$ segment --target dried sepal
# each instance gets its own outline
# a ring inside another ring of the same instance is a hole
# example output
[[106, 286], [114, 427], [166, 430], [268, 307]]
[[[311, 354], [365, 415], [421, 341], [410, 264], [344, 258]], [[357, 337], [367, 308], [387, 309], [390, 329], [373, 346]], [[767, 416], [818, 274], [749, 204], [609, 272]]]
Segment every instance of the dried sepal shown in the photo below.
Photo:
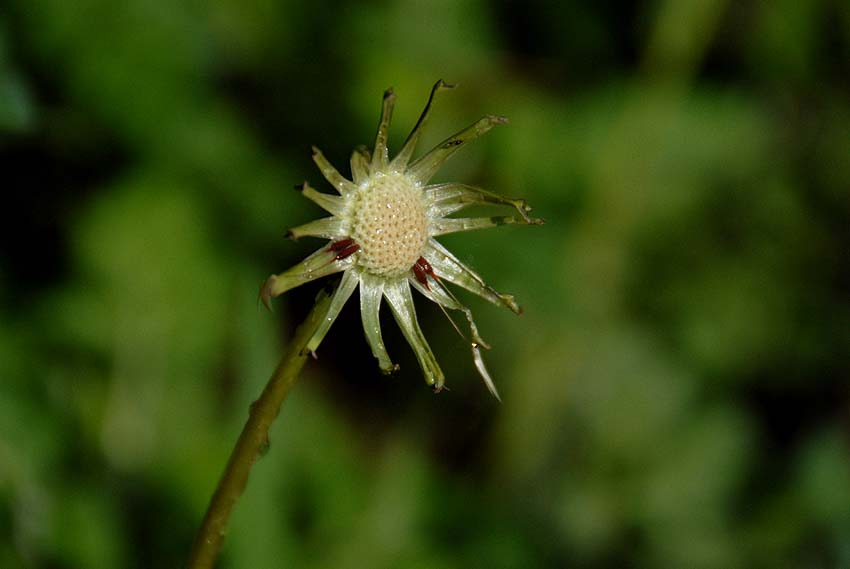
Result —
[[441, 391], [444, 387], [445, 377], [429, 345], [422, 332], [418, 322], [409, 285], [406, 279], [385, 282], [384, 294], [392, 310], [394, 316], [406, 339], [413, 349], [421, 367], [427, 384], [432, 387], [435, 392]]
[[346, 271], [334, 293], [333, 297], [324, 318], [308, 341], [305, 348], [309, 352], [314, 353], [334, 322], [338, 316], [344, 305], [353, 293], [359, 283], [359, 277], [352, 271]]
[[505, 306], [517, 314], [521, 314], [522, 310], [512, 295], [500, 293], [491, 287], [478, 275], [470, 268], [459, 260], [436, 240], [430, 239], [425, 248], [425, 256], [431, 263], [437, 276], [451, 283], [464, 288], [495, 304]]
[[388, 130], [395, 101], [395, 95], [391, 87], [384, 92], [382, 108], [382, 112], [376, 137], [375, 145], [370, 167], [371, 171], [385, 171], [388, 164], [388, 150], [387, 146]]
[[294, 228], [290, 228], [288, 232], [289, 237], [296, 239], [306, 236], [332, 239], [343, 236], [342, 227], [342, 220], [337, 217], [333, 216], [312, 221]]
[[270, 299], [296, 287], [319, 278], [345, 270], [351, 267], [354, 261], [351, 257], [339, 258], [337, 252], [326, 246], [315, 252], [299, 263], [282, 273], [268, 277], [260, 290], [260, 299], [268, 309], [272, 310]]
[[322, 174], [329, 183], [335, 187], [341, 196], [349, 196], [357, 187], [350, 181], [343, 177], [316, 146], [312, 146], [314, 162], [317, 166]]
[[524, 199], [513, 199], [473, 186], [455, 183], [445, 183], [425, 186], [424, 193], [430, 205], [430, 213], [432, 217], [444, 217], [467, 207], [477, 205], [505, 205], [514, 207], [525, 223], [535, 225], [543, 225], [545, 221], [538, 218], [533, 218], [529, 215], [532, 209]]
[[472, 125], [448, 138], [436, 146], [430, 151], [410, 165], [407, 171], [410, 176], [423, 184], [428, 182], [447, 159], [451, 156], [465, 144], [481, 136], [497, 125], [509, 123], [508, 118], [494, 115], [487, 115]]
[[333, 215], [339, 217], [343, 215], [345, 208], [345, 199], [341, 196], [336, 196], [319, 192], [313, 188], [305, 181], [301, 187], [301, 193], [306, 197]]
[[416, 124], [399, 152], [393, 159], [390, 165], [390, 169], [396, 171], [404, 171], [407, 167], [410, 159], [414, 151], [429, 116], [436, 94], [442, 90], [449, 90], [455, 88], [455, 85], [446, 84], [441, 78], [433, 86], [426, 105], [421, 114]]
[[353, 182], [356, 184], [360, 184], [367, 180], [370, 174], [370, 167], [371, 155], [367, 148], [361, 145], [356, 148], [353, 152], [350, 161], [350, 165]]
[[399, 366], [391, 361], [385, 346], [382, 336], [379, 314], [384, 292], [384, 280], [370, 275], [362, 275], [360, 293], [361, 317], [364, 333], [373, 355], [378, 361], [379, 368], [383, 374], [391, 374], [398, 371]]
[[[480, 348], [489, 349], [491, 348], [481, 337], [470, 309], [462, 304], [446, 289], [435, 275], [425, 274], [424, 280], [418, 276], [408, 279], [411, 285], [427, 298], [444, 308], [463, 312], [469, 325], [471, 338], [470, 346], [475, 366], [488, 390], [497, 400], [501, 401], [498, 391], [484, 363]], [[453, 326], [457, 329], [450, 317], [446, 314]]]

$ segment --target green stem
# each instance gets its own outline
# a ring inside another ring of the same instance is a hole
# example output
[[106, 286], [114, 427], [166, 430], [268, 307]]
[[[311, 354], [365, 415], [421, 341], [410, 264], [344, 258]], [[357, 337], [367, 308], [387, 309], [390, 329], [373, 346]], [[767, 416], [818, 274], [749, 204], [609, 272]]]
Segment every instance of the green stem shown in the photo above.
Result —
[[268, 430], [279, 413], [282, 404], [297, 380], [307, 358], [305, 346], [327, 312], [331, 296], [325, 292], [319, 295], [311, 312], [297, 330], [288, 350], [282, 358], [259, 398], [251, 405], [248, 419], [234, 448], [211, 500], [195, 540], [188, 565], [188, 569], [211, 569], [214, 565], [225, 537], [228, 520], [237, 501], [245, 489], [252, 467], [269, 447]]

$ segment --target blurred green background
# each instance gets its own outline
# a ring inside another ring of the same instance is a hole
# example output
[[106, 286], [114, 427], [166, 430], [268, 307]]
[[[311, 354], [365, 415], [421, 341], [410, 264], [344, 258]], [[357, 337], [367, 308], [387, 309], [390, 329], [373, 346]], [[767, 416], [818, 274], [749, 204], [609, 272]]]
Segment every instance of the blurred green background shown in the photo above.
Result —
[[221, 568], [850, 567], [850, 4], [837, 0], [595, 2], [369, 1], [357, 5], [279, 0], [6, 0], [0, 7], [0, 478], [0, 568], [179, 568], [244, 418], [321, 284], [286, 293], [272, 315], [257, 309], [257, 285], [318, 247], [312, 240], [285, 241], [285, 229], [320, 216], [320, 210], [290, 188], [304, 179], [329, 192], [309, 157], [314, 143], [346, 174], [350, 149], [373, 140], [383, 90], [392, 84], [399, 98], [389, 143], [397, 151], [438, 77], [461, 86], [440, 98], [422, 149], [490, 112], [512, 121], [464, 150], [437, 176], [528, 199], [548, 224], [446, 237], [443, 241], [498, 289], [515, 293], [526, 309], [520, 318], [463, 293], [494, 349], [485, 356], [505, 402], [497, 405], [477, 377], [467, 349], [435, 306], [418, 298], [420, 321], [448, 376], [451, 391], [435, 396], [427, 389], [411, 351], [389, 318], [384, 338], [403, 371], [395, 378], [381, 377], [365, 342], [355, 301], [345, 309], [273, 426], [271, 450], [259, 463], [233, 519]]

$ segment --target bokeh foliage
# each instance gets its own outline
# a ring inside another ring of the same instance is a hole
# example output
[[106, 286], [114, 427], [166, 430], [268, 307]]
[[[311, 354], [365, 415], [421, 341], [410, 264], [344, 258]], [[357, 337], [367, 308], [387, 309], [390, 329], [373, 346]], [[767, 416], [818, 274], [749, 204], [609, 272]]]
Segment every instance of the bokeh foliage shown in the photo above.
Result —
[[254, 398], [317, 289], [296, 290], [283, 297], [274, 316], [256, 309], [257, 284], [304, 256], [315, 244], [283, 241], [284, 229], [317, 216], [316, 208], [288, 188], [304, 179], [325, 188], [308, 155], [315, 143], [340, 167], [353, 147], [372, 138], [382, 90], [392, 84], [399, 98], [390, 144], [398, 148], [437, 77], [462, 85], [439, 101], [426, 142], [435, 142], [484, 113], [502, 113], [512, 120], [450, 162], [441, 175], [529, 199], [549, 225], [451, 236], [443, 240], [499, 288], [516, 293], [526, 310], [521, 319], [467, 297], [493, 350], [486, 356], [505, 403], [497, 406], [477, 378], [466, 350], [436, 307], [420, 302], [420, 320], [448, 375], [451, 391], [434, 397], [425, 387], [409, 349], [396, 331], [384, 334], [403, 371], [397, 379], [380, 376], [362, 337], [355, 307], [345, 309], [273, 428], [271, 449], [258, 465], [232, 523], [221, 567], [446, 568], [475, 567], [845, 567], [850, 565], [850, 389], [850, 7], [839, 0], [596, 2], [375, 1], [356, 4], [262, 0], [171, 2], [163, 0], [8, 0], [0, 9], [0, 144], [4, 195], [0, 271], [0, 568], [176, 567], [182, 563], [220, 470]]

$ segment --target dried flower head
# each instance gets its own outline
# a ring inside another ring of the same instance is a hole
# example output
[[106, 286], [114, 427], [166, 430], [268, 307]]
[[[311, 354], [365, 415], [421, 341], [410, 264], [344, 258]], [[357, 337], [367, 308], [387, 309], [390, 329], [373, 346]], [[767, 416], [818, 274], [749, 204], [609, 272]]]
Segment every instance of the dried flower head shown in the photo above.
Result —
[[[270, 298], [317, 278], [339, 272], [343, 275], [325, 318], [306, 346], [311, 352], [317, 348], [345, 303], [359, 284], [361, 312], [366, 339], [383, 372], [390, 373], [398, 369], [388, 356], [381, 334], [379, 311], [382, 299], [386, 299], [400, 328], [415, 352], [427, 382], [436, 392], [444, 388], [444, 376], [418, 324], [411, 292], [411, 285], [441, 308], [462, 311], [469, 323], [474, 364], [491, 392], [498, 399], [497, 390], [482, 360], [480, 348], [490, 348], [480, 337], [470, 310], [458, 301], [445, 282], [462, 287], [496, 304], [506, 306], [519, 315], [521, 311], [513, 296], [497, 292], [435, 239], [439, 235], [514, 223], [539, 224], [543, 221], [529, 217], [530, 208], [524, 200], [508, 199], [476, 187], [454, 183], [427, 185], [430, 179], [447, 159], [465, 144], [508, 120], [502, 117], [489, 115], [447, 139], [415, 161], [410, 160], [437, 93], [453, 87], [439, 80], [434, 86], [419, 120], [398, 154], [390, 161], [387, 146], [387, 133], [395, 98], [391, 89], [385, 92], [382, 111], [373, 154], [363, 147], [354, 151], [350, 162], [353, 181], [346, 179], [331, 165], [317, 148], [313, 147], [313, 159], [324, 176], [338, 191], [338, 196], [318, 192], [305, 182], [301, 192], [332, 215], [289, 230], [292, 237], [312, 236], [329, 239], [329, 243], [287, 271], [269, 277], [261, 290], [261, 300], [270, 308]], [[490, 204], [512, 206], [520, 216], [461, 218], [448, 216], [469, 205]]]

